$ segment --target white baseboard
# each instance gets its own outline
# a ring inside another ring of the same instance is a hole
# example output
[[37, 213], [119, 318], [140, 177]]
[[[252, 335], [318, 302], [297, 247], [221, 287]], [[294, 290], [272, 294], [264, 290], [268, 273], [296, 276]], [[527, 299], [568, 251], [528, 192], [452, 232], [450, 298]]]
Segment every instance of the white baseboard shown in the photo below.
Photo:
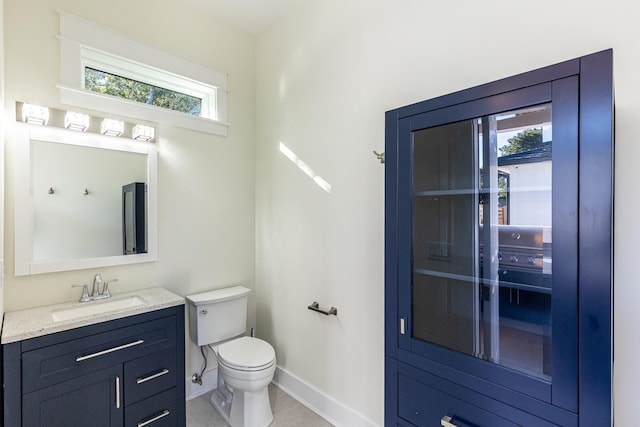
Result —
[[[378, 427], [377, 425], [363, 416], [284, 369], [277, 366], [273, 381], [276, 386], [332, 424], [337, 427]], [[214, 390], [217, 385], [217, 367], [204, 373], [202, 385], [194, 384], [189, 377], [186, 383], [186, 390], [187, 400], [191, 400]]]
[[273, 380], [274, 384], [298, 401], [303, 404], [336, 427], [378, 427], [377, 425], [360, 414], [292, 374], [281, 367], [277, 367]]

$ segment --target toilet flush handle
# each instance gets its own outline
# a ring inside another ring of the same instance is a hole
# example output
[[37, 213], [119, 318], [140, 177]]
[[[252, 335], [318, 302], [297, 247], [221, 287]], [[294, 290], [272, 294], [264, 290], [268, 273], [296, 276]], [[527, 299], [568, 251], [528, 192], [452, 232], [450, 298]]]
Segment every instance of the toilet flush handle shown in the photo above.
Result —
[[208, 315], [208, 310], [206, 309], [202, 309], [201, 311], [200, 309], [200, 314], [206, 315], [207, 313]]

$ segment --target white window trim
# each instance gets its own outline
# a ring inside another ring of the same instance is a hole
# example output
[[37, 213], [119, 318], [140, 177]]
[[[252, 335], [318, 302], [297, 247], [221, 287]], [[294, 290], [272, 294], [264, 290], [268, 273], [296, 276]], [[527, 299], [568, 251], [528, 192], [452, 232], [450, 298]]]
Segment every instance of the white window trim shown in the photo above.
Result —
[[[122, 34], [117, 33], [93, 23], [60, 11], [61, 82], [57, 86], [59, 90], [61, 103], [108, 113], [225, 136], [228, 130], [227, 117], [227, 75], [187, 59], [151, 46]], [[203, 98], [202, 114], [214, 117], [200, 117], [90, 91], [84, 89], [84, 70], [86, 66], [201, 98]]]

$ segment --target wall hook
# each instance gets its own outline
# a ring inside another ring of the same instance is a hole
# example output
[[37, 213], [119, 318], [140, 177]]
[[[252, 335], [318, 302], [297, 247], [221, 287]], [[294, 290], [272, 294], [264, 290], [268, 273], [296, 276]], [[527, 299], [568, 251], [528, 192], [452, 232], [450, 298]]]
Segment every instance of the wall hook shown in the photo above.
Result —
[[380, 153], [374, 150], [373, 152], [374, 154], [380, 162], [380, 163], [384, 164], [385, 162], [385, 153], [384, 151]]
[[52, 187], [50, 187], [48, 191], [48, 194], [54, 194], [55, 192], [54, 188]]
[[84, 195], [88, 195], [89, 193], [88, 189], [86, 187], [83, 193]]

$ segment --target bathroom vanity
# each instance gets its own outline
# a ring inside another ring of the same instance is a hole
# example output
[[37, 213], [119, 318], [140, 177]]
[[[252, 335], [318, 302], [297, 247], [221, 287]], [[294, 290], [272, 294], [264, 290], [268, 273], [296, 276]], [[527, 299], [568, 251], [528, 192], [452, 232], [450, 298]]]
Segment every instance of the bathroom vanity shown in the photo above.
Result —
[[[186, 425], [185, 404], [184, 299], [161, 288], [151, 288], [115, 296], [103, 302], [64, 304], [6, 313], [2, 335], [4, 390], [4, 426], [135, 426], [139, 427], [182, 426]], [[100, 303], [110, 304], [101, 310]]]

